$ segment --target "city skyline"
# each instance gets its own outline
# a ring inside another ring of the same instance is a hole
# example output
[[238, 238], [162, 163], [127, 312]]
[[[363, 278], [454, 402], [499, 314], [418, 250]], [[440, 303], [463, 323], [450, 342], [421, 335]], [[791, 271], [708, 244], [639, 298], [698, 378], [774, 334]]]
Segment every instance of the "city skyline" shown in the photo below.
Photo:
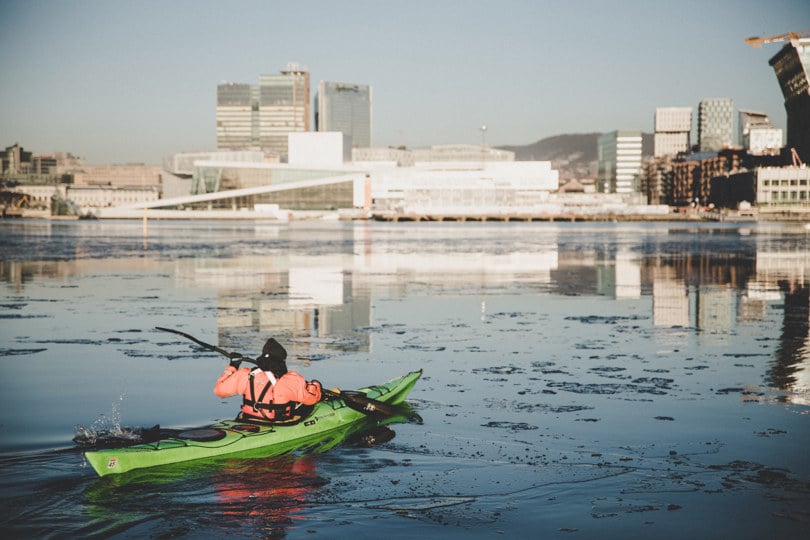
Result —
[[731, 98], [736, 109], [763, 111], [778, 128], [786, 128], [783, 98], [769, 61], [785, 43], [754, 48], [744, 43], [746, 37], [810, 29], [810, 7], [798, 0], [764, 3], [752, 1], [687, 2], [584, 2], [574, 6], [561, 2], [414, 1], [405, 8], [388, 2], [356, 1], [346, 5], [317, 1], [306, 4], [244, 1], [233, 5], [216, 2], [31, 2], [5, 1], [0, 26], [0, 46], [9, 53], [0, 59], [4, 82], [0, 87], [0, 138], [4, 147], [17, 142], [39, 154], [66, 150], [92, 163], [159, 162], [164, 156], [183, 151], [213, 150], [216, 146], [215, 87], [225, 81], [253, 81], [257, 74], [274, 74], [293, 61], [310, 71], [312, 96], [319, 81], [360, 81], [375, 88], [373, 138], [375, 146], [423, 147], [438, 144], [481, 144], [481, 125], [487, 125], [487, 145], [525, 145], [556, 134], [629, 130], [652, 131], [656, 107], [694, 107], [704, 98]]

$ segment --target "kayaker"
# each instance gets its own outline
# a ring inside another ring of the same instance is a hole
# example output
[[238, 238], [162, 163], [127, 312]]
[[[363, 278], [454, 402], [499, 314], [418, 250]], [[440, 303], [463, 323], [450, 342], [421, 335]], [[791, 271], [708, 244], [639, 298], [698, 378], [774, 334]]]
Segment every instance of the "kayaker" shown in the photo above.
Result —
[[279, 342], [272, 338], [266, 342], [261, 354], [256, 360], [256, 368], [240, 367], [241, 360], [232, 360], [218, 379], [214, 388], [214, 394], [223, 398], [241, 394], [243, 399], [240, 417], [265, 420], [280, 421], [293, 419], [299, 412], [300, 405], [313, 405], [321, 399], [321, 384], [317, 381], [308, 381], [301, 375], [293, 371], [288, 371], [286, 363], [287, 352]]

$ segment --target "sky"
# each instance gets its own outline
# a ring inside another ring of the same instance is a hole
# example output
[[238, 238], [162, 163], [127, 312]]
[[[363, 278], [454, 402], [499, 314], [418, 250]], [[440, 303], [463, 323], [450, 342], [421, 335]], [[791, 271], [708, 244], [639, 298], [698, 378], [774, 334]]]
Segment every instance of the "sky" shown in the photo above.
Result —
[[786, 128], [783, 97], [768, 60], [785, 44], [775, 43], [753, 48], [744, 38], [810, 30], [810, 3], [805, 0], [398, 0], [215, 1], [211, 0], [0, 0], [0, 148], [18, 143], [33, 153], [69, 152], [93, 164], [126, 163], [158, 164], [172, 153], [215, 149], [216, 86], [223, 81], [257, 84], [260, 74], [276, 74], [292, 61], [310, 70], [312, 98], [320, 80], [369, 84], [373, 91], [372, 145], [419, 147], [443, 144], [526, 145], [557, 134], [637, 130], [653, 133], [655, 107], [690, 106], [696, 111], [701, 98], [731, 97], [735, 108], [766, 112], [778, 127]]

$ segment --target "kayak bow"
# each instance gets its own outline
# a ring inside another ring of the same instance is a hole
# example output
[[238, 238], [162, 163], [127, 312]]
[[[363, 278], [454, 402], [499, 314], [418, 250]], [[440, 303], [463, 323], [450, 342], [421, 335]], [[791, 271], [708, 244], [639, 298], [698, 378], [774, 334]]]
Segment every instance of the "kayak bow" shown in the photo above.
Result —
[[[266, 457], [286, 454], [298, 450], [316, 448], [324, 441], [353, 424], [366, 419], [366, 415], [347, 405], [344, 400], [335, 398], [319, 401], [306, 418], [295, 425], [277, 425], [241, 420], [224, 420], [202, 428], [176, 432], [157, 441], [113, 449], [103, 449], [85, 452], [85, 457], [99, 476], [124, 473], [132, 470], [261, 449], [261, 455]], [[392, 405], [403, 402], [423, 372], [419, 370], [379, 385], [370, 386], [359, 390], [369, 398]]]

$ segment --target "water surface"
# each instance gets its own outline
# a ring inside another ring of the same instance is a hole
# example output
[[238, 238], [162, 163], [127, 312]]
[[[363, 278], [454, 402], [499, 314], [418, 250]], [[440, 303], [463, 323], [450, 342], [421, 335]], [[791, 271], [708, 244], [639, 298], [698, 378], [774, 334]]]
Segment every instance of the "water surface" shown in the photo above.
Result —
[[[335, 223], [97, 222], [0, 221], [0, 271], [4, 282], [0, 313], [0, 356], [5, 366], [0, 413], [2, 527], [13, 536], [230, 537], [441, 537], [684, 538], [804, 536], [810, 522], [810, 337], [810, 232], [801, 226], [712, 224]], [[235, 415], [239, 401], [214, 397], [212, 384], [228, 360], [154, 326], [176, 328], [228, 350], [255, 355], [271, 335], [288, 347], [290, 368], [344, 390], [383, 381], [416, 368], [425, 372], [408, 401], [422, 421], [394, 425], [395, 439], [370, 448], [346, 443], [322, 454], [183, 465], [99, 480], [71, 441], [77, 427], [145, 426], [192, 427]]]

